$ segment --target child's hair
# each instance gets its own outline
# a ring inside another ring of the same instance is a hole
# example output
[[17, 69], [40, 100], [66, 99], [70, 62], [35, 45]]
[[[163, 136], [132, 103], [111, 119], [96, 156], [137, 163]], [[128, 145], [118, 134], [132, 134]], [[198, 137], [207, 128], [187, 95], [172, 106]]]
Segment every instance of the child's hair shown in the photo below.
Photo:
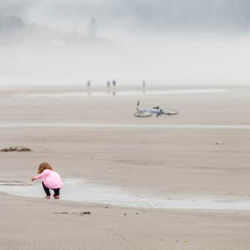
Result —
[[53, 169], [50, 165], [49, 163], [44, 162], [40, 164], [38, 168], [38, 174], [42, 173], [45, 169], [53, 170]]

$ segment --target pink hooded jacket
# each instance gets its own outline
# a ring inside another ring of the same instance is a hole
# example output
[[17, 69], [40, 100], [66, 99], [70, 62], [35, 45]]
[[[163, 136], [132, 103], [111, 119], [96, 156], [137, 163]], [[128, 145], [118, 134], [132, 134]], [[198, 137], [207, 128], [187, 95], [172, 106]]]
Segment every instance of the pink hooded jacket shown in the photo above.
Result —
[[42, 182], [43, 180], [45, 186], [50, 189], [54, 189], [61, 188], [63, 187], [63, 183], [61, 179], [61, 178], [57, 172], [47, 169], [40, 174], [39, 174], [33, 178], [37, 179], [35, 180], [43, 178], [42, 179]]

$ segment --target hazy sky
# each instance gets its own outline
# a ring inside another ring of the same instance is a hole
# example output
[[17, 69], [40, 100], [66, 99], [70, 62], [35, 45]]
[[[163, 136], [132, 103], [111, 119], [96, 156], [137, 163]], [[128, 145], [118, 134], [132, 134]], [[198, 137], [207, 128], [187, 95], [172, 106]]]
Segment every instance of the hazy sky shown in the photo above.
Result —
[[[89, 80], [99, 84], [104, 84], [109, 80], [116, 79], [120, 83], [141, 84], [144, 78], [148, 84], [185, 84], [246, 83], [250, 82], [250, 77], [248, 71], [248, 63], [250, 56], [250, 40], [249, 36], [250, 26], [250, 0], [244, 0], [0, 0], [0, 84], [12, 83], [17, 84], [34, 83], [50, 83], [84, 84]], [[95, 18], [98, 37], [89, 40], [87, 32], [91, 18]]]
[[28, 22], [35, 22], [41, 25], [44, 24], [55, 27], [79, 29], [83, 28], [87, 21], [94, 17], [103, 31], [111, 29], [125, 30], [134, 31], [132, 30], [151, 31], [188, 30], [211, 30], [250, 30], [250, 0], [41, 0], [0, 0], [0, 10], [1, 15], [9, 15], [13, 14], [21, 17]]

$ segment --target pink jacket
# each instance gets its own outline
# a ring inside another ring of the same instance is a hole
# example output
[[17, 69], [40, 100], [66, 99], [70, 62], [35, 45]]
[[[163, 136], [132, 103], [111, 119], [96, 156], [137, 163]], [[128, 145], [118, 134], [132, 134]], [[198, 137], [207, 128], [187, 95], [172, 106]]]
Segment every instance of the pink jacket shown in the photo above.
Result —
[[63, 187], [63, 183], [61, 179], [61, 178], [57, 172], [47, 169], [40, 174], [39, 174], [33, 178], [38, 179], [42, 178], [43, 183], [44, 181], [45, 186], [49, 188], [50, 189], [54, 189], [61, 188]]

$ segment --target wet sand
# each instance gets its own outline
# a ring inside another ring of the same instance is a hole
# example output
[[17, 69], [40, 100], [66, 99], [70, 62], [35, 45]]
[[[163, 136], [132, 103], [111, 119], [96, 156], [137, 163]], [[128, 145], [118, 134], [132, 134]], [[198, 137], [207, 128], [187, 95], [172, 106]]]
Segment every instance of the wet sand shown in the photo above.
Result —
[[[149, 107], [159, 105], [166, 108], [174, 108], [180, 112], [177, 116], [141, 119], [133, 116], [138, 96], [82, 97], [48, 98], [44, 97], [30, 98], [19, 96], [2, 96], [0, 100], [0, 124], [30, 124], [30, 126], [2, 126], [0, 132], [0, 148], [19, 146], [31, 148], [33, 152], [0, 152], [1, 162], [0, 190], [8, 184], [21, 189], [34, 187], [39, 193], [25, 194], [26, 197], [14, 196], [1, 193], [1, 206], [0, 211], [1, 219], [0, 230], [1, 236], [0, 245], [1, 249], [34, 249], [38, 248], [56, 249], [217, 249], [248, 249], [250, 241], [249, 233], [250, 225], [247, 219], [250, 215], [250, 211], [243, 206], [238, 209], [226, 209], [222, 207], [212, 209], [200, 209], [194, 205], [194, 209], [189, 207], [163, 209], [157, 208], [153, 204], [149, 207], [133, 207], [128, 204], [116, 204], [92, 201], [87, 202], [69, 201], [65, 198], [63, 188], [61, 200], [44, 200], [40, 182], [31, 183], [29, 179], [35, 174], [38, 164], [43, 161], [49, 161], [62, 176], [66, 183], [71, 183], [74, 188], [69, 191], [65, 188], [65, 196], [70, 196], [70, 192], [81, 192], [84, 197], [89, 190], [83, 188], [79, 189], [69, 180], [80, 179], [95, 187], [103, 187], [98, 192], [103, 192], [116, 189], [123, 194], [129, 193], [140, 200], [141, 196], [148, 198], [149, 203], [155, 203], [151, 198], [161, 198], [180, 201], [211, 201], [232, 204], [238, 203], [249, 204], [250, 196], [250, 185], [248, 179], [250, 173], [249, 162], [250, 130], [244, 128], [250, 126], [249, 88], [232, 88], [227, 92], [166, 95], [159, 96], [147, 95], [140, 96], [141, 106]], [[90, 126], [73, 127], [69, 126], [32, 126], [32, 124], [89, 124]], [[159, 126], [170, 127], [159, 130]], [[82, 214], [88, 210], [92, 214]], [[129, 124], [136, 125], [127, 129]], [[185, 125], [193, 126], [192, 130]]]

